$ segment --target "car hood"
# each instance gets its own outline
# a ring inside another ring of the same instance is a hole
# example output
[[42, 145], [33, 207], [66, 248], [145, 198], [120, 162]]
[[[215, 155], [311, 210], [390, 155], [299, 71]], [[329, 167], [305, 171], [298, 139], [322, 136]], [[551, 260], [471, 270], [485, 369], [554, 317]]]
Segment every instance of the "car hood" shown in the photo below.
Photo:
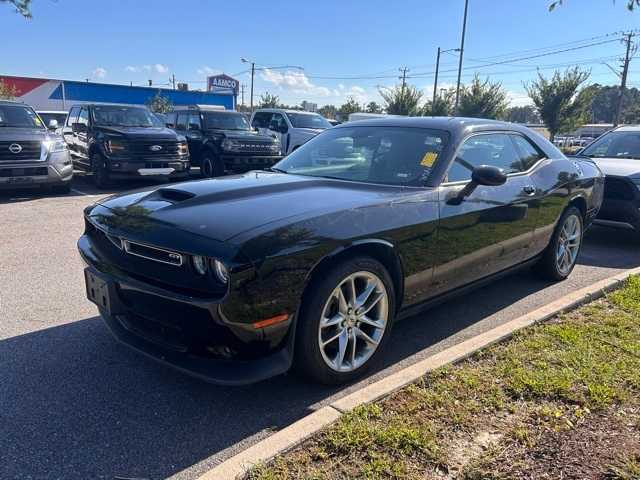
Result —
[[2, 127], [0, 130], [0, 141], [9, 141], [13, 142], [28, 141], [39, 141], [51, 139], [57, 136], [46, 130], [26, 128]]
[[640, 178], [640, 159], [609, 158], [591, 158], [598, 166], [602, 170], [605, 175], [618, 176], [625, 176], [635, 178]]
[[317, 135], [327, 129], [304, 128], [295, 128], [296, 132], [304, 135], [313, 136]]
[[96, 128], [104, 133], [120, 135], [133, 139], [148, 139], [152, 141], [155, 140], [176, 140], [178, 136], [173, 130], [162, 127], [131, 127], [109, 126], [99, 126]]
[[99, 202], [103, 206], [108, 208], [116, 214], [125, 215], [132, 211], [138, 218], [142, 213], [146, 220], [159, 222], [166, 226], [176, 228], [220, 241], [229, 241], [241, 234], [274, 223], [289, 220], [293, 223], [300, 220], [343, 210], [351, 210], [390, 201], [392, 195], [397, 193], [400, 187], [388, 187], [293, 175], [264, 172], [250, 172], [240, 175], [187, 182], [159, 188], [139, 190], [128, 194], [110, 197]]

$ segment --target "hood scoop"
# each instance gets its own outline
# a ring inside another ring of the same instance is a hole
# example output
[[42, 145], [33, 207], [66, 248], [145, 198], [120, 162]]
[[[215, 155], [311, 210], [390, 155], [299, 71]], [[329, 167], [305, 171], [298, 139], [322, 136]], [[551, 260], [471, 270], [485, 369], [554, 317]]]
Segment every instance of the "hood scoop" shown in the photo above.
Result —
[[175, 204], [183, 201], [188, 200], [196, 196], [195, 193], [190, 192], [178, 189], [170, 188], [160, 188], [148, 196], [147, 195], [146, 199], [151, 200], [162, 200], [170, 202]]

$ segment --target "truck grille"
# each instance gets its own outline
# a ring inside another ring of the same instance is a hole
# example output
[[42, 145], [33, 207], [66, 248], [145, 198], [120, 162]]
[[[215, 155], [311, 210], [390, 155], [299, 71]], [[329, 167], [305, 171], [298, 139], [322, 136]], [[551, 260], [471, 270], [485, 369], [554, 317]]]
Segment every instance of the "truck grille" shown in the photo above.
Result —
[[174, 158], [179, 155], [179, 143], [175, 141], [137, 141], [131, 142], [131, 150], [134, 155], [142, 158], [151, 160], [155, 159]]
[[246, 141], [238, 141], [239, 145], [239, 151], [244, 152], [271, 154], [273, 154], [273, 150], [271, 149], [272, 143], [261, 142], [255, 141]]
[[39, 161], [41, 157], [41, 141], [0, 141], [0, 162], [31, 161]]
[[606, 176], [605, 181], [604, 198], [607, 199], [631, 201], [634, 199], [635, 186], [629, 181], [625, 179], [608, 176]]

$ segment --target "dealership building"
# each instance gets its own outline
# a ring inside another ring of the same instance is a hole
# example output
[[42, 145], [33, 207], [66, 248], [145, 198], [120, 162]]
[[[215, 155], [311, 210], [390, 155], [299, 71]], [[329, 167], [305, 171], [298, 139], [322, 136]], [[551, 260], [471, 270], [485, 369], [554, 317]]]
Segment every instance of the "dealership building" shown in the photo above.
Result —
[[[177, 90], [162, 88], [132, 86], [29, 77], [5, 76], [0, 76], [0, 80], [15, 91], [15, 99], [31, 106], [37, 111], [51, 110], [68, 111], [73, 104], [91, 103], [143, 105], [159, 93], [170, 100], [175, 106], [197, 104], [222, 106], [226, 109], [234, 110], [236, 106], [237, 94], [237, 88], [217, 88], [215, 83], [226, 84], [230, 82], [208, 80], [209, 92], [199, 91]], [[232, 78], [221, 75], [227, 79]]]

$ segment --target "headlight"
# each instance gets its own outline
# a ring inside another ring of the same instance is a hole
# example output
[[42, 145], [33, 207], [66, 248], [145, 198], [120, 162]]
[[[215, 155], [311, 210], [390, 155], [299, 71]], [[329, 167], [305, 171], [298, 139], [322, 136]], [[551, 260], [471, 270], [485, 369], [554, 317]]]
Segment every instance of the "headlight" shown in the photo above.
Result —
[[207, 260], [206, 258], [202, 256], [194, 255], [192, 258], [194, 269], [201, 275], [205, 275], [207, 272]]
[[274, 143], [269, 146], [270, 150], [273, 152], [280, 152], [280, 143], [278, 142], [279, 143]]
[[121, 153], [127, 150], [127, 145], [123, 140], [117, 139], [109, 139], [105, 141], [105, 149], [108, 153], [112, 154], [116, 154]]
[[227, 284], [229, 280], [229, 276], [228, 271], [226, 267], [223, 263], [218, 260], [212, 260], [215, 274], [218, 280], [223, 284]]
[[240, 144], [236, 140], [230, 139], [226, 138], [228, 139], [224, 139], [221, 145], [223, 150], [232, 151], [240, 149]]
[[632, 179], [632, 180], [638, 189], [640, 190], [640, 178], [634, 178], [636, 179]]
[[54, 153], [61, 152], [67, 150], [67, 145], [63, 139], [59, 139], [55, 140], [47, 140], [43, 142], [45, 148], [48, 153]]
[[188, 150], [188, 146], [186, 142], [181, 142], [183, 143], [178, 143], [178, 153], [181, 155], [185, 155], [189, 153]]

